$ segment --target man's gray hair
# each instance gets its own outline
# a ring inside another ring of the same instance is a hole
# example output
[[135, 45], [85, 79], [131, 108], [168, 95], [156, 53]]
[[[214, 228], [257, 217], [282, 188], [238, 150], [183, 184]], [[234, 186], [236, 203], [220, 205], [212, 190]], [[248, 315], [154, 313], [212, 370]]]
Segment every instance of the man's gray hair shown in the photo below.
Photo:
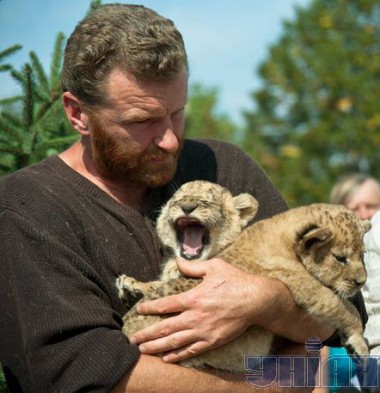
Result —
[[62, 86], [64, 91], [69, 91], [73, 94], [87, 106], [102, 105], [104, 98], [104, 83], [111, 70], [119, 69], [141, 80], [164, 82], [173, 79], [183, 70], [188, 71], [187, 56], [182, 36], [172, 21], [143, 6], [127, 4], [108, 4], [99, 6], [79, 23], [68, 40], [65, 51], [62, 75]]

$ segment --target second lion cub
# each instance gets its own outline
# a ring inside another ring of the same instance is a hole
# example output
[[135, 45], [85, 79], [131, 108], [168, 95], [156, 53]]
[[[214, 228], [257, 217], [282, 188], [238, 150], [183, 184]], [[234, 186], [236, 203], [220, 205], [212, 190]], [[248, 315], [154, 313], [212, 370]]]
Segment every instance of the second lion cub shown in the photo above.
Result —
[[[342, 206], [325, 204], [315, 204], [290, 210], [265, 220], [260, 221], [245, 230], [223, 251], [218, 253], [218, 257], [248, 272], [264, 275], [278, 279], [285, 283], [294, 296], [295, 302], [313, 316], [332, 325], [339, 330], [348, 348], [357, 355], [368, 355], [368, 349], [363, 337], [363, 328], [357, 311], [347, 299], [353, 296], [363, 285], [366, 279], [366, 273], [363, 262], [363, 235], [369, 228], [369, 223], [358, 220], [353, 213]], [[254, 325], [233, 341], [215, 349], [196, 356], [181, 363], [191, 367], [209, 367], [236, 372], [244, 372], [244, 355], [267, 355], [271, 349], [273, 334]], [[163, 283], [157, 283], [144, 300], [152, 299], [188, 290], [198, 284], [198, 280], [181, 276]], [[147, 316], [139, 315], [133, 307], [125, 316], [123, 331], [129, 335], [166, 317], [157, 315]], [[176, 229], [172, 227], [173, 240], [172, 247], [178, 248]], [[212, 206], [212, 209], [220, 210], [222, 206]]]

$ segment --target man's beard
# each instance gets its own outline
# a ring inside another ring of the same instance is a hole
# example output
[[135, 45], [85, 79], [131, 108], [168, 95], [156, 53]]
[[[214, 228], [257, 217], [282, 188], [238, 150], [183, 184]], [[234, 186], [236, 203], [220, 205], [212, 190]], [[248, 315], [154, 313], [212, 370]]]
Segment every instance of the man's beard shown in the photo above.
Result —
[[167, 183], [174, 177], [177, 167], [178, 158], [183, 144], [183, 140], [179, 140], [180, 145], [178, 150], [175, 154], [169, 153], [153, 145], [142, 151], [138, 143], [127, 136], [113, 135], [108, 134], [99, 121], [93, 121], [92, 151], [92, 156], [97, 169], [101, 175], [111, 180], [120, 180], [149, 187], [156, 187], [161, 186]]

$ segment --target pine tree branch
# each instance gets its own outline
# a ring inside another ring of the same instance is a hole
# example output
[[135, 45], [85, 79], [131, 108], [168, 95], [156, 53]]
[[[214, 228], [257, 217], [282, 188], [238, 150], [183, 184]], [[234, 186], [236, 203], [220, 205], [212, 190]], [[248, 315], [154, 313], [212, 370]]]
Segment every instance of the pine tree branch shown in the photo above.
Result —
[[86, 15], [88, 16], [91, 15], [94, 10], [102, 4], [102, 0], [91, 0], [90, 8], [89, 9]]
[[24, 89], [25, 82], [25, 78], [22, 72], [20, 72], [16, 70], [12, 69], [11, 71], [11, 75], [22, 87]]
[[0, 66], [0, 72], [6, 72], [12, 70], [12, 66], [8, 64], [3, 64], [1, 65]]
[[4, 172], [6, 174], [7, 172], [8, 174], [11, 169], [11, 166], [9, 165], [7, 165], [0, 163], [0, 171]]
[[0, 144], [0, 152], [15, 155], [19, 153], [19, 149], [10, 147], [6, 145], [2, 145], [1, 141]]
[[60, 96], [57, 96], [54, 100], [49, 102], [45, 102], [41, 107], [37, 113], [35, 119], [35, 124], [39, 127], [43, 127], [45, 121], [48, 121], [49, 118], [53, 118], [56, 111], [57, 112], [61, 107], [61, 103]]
[[0, 105], [8, 105], [13, 104], [22, 100], [22, 96], [13, 96], [8, 98], [0, 99]]
[[22, 48], [22, 46], [18, 44], [16, 44], [2, 51], [0, 51], [0, 61], [5, 58], [16, 52]]
[[32, 69], [30, 64], [26, 63], [23, 68], [23, 72], [25, 80], [24, 93], [23, 121], [24, 126], [26, 129], [30, 129], [32, 127], [33, 123], [34, 95], [34, 83]]
[[53, 97], [61, 92], [60, 78], [61, 72], [63, 53], [65, 37], [63, 33], [59, 32], [56, 37], [51, 65], [50, 74], [50, 90]]
[[42, 147], [45, 148], [59, 147], [63, 145], [68, 145], [77, 142], [79, 138], [79, 135], [71, 135], [69, 136], [61, 137], [48, 140], [44, 141], [41, 144]]
[[2, 112], [0, 119], [0, 126], [2, 126], [4, 120], [7, 122], [3, 124], [6, 124], [10, 126], [10, 127], [14, 127], [18, 129], [22, 129], [23, 128], [23, 124], [20, 118], [17, 114], [8, 111], [6, 112]]
[[[4, 133], [15, 139], [19, 144], [22, 144], [24, 139], [22, 135], [18, 132], [12, 124], [15, 119], [11, 117], [9, 113], [3, 113], [1, 118], [0, 119], [0, 132]], [[8, 119], [9, 123], [7, 121]]]
[[44, 93], [48, 93], [46, 94], [49, 95], [50, 91], [48, 79], [45, 72], [39, 59], [34, 51], [31, 51], [29, 54], [31, 61], [31, 63], [33, 70], [37, 76], [38, 81]]
[[0, 133], [0, 143], [6, 144], [8, 147], [12, 142], [17, 143], [12, 140], [10, 140], [8, 135], [6, 134], [4, 134]]
[[35, 88], [34, 93], [36, 102], [41, 102], [45, 103], [46, 102], [50, 102], [50, 100], [51, 96], [50, 91], [46, 91], [45, 89], [40, 86], [42, 85], [36, 85]]

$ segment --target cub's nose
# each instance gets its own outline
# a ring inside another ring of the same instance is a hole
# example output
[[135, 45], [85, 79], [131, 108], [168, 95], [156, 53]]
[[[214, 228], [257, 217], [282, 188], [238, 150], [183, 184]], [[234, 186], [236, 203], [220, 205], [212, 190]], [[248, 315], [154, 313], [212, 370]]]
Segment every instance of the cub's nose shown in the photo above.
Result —
[[358, 279], [354, 279], [353, 282], [357, 287], [360, 287], [364, 285], [366, 280], [364, 277], [364, 279], [362, 278], [356, 278]]
[[194, 211], [198, 206], [198, 204], [194, 203], [188, 203], [186, 204], [182, 204], [181, 207], [182, 211], [187, 215]]

